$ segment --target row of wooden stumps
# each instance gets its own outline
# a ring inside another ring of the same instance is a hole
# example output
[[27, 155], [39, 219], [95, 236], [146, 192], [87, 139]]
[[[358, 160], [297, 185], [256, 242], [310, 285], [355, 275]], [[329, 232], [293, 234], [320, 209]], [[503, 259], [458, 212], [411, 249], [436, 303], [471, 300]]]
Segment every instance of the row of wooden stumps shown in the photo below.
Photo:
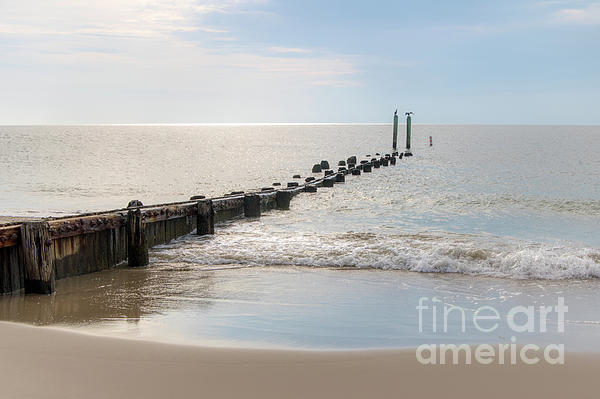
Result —
[[[23, 264], [23, 272], [25, 293], [50, 294], [55, 291], [55, 272], [50, 248], [52, 244], [49, 223], [45, 221], [31, 221], [22, 223], [20, 228], [21, 240], [21, 257]], [[149, 251], [144, 222], [143, 204], [136, 200], [129, 203], [126, 222], [127, 250], [128, 266], [133, 267], [142, 267], [149, 264]], [[325, 178], [321, 180], [324, 187], [333, 187], [334, 183], [345, 182], [345, 174], [359, 175], [363, 172], [371, 172], [372, 167], [376, 168], [396, 164], [396, 156], [402, 159], [402, 153], [394, 152], [390, 157], [389, 153], [384, 157], [365, 160], [358, 163], [355, 156], [339, 162], [340, 167], [337, 173], [329, 169], [329, 164], [326, 160], [314, 166], [312, 171], [319, 173], [324, 169]], [[192, 197], [193, 201], [197, 200], [197, 235], [214, 235], [215, 212], [212, 199], [206, 199], [202, 196]], [[244, 201], [243, 205], [245, 217], [261, 217], [261, 196], [255, 193], [244, 194]], [[277, 190], [276, 195], [276, 208], [282, 210], [289, 210], [292, 192], [288, 190]], [[303, 190], [307, 192], [316, 192], [316, 186], [309, 184]], [[306, 182], [315, 181], [315, 177], [308, 177]]]

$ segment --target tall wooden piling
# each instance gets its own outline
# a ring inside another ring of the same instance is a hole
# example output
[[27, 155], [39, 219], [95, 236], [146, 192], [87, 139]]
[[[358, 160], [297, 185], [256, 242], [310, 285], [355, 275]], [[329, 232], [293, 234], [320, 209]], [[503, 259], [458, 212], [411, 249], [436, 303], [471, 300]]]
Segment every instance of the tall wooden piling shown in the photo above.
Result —
[[197, 207], [197, 235], [214, 235], [214, 223], [215, 213], [213, 204], [213, 200], [203, 200], [198, 202]]
[[[260, 196], [256, 194], [246, 194], [244, 197], [244, 213], [245, 217], [261, 217], [261, 205]], [[297, 187], [297, 182], [296, 185]]]
[[21, 244], [21, 253], [24, 272], [24, 283], [25, 293], [50, 294], [55, 291], [55, 273], [52, 262], [50, 251], [51, 240], [49, 230], [49, 224], [46, 222], [34, 221], [36, 222], [25, 222], [20, 226]]
[[281, 190], [276, 192], [276, 197], [277, 209], [284, 210], [289, 210], [290, 202], [292, 195], [291, 196], [291, 191], [287, 191]]
[[411, 116], [414, 112], [406, 112], [405, 115], [407, 116], [406, 125], [406, 149], [404, 155], [407, 156], [412, 156], [411, 147], [411, 128], [412, 120]]
[[143, 223], [141, 210], [138, 208], [131, 208], [127, 214], [127, 239], [128, 265], [131, 267], [141, 267], [149, 264], [149, 256], [146, 235]]
[[393, 125], [393, 149], [396, 150], [397, 148], [398, 127], [398, 120], [397, 109], [394, 114]]

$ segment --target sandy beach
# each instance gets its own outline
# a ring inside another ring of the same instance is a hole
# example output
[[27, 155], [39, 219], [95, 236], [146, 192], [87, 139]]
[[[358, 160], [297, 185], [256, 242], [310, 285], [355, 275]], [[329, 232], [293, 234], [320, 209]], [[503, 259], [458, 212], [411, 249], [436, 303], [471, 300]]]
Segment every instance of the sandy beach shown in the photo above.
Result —
[[101, 1], [28, 0], [0, 2], [0, 77], [0, 391], [0, 399], [381, 399], [505, 399], [600, 398], [600, 111], [600, 0], [464, 1], [343, 1], [237, 0]]
[[0, 380], [3, 398], [162, 398], [166, 397], [255, 398], [347, 398], [417, 396], [424, 397], [499, 398], [504, 397], [557, 398], [575, 394], [577, 398], [595, 397], [600, 386], [596, 376], [600, 368], [600, 355], [568, 354], [566, 365], [506, 366], [424, 366], [416, 363], [414, 350], [327, 352], [225, 349], [185, 346], [101, 337], [60, 330], [1, 322], [0, 327], [1, 341]]

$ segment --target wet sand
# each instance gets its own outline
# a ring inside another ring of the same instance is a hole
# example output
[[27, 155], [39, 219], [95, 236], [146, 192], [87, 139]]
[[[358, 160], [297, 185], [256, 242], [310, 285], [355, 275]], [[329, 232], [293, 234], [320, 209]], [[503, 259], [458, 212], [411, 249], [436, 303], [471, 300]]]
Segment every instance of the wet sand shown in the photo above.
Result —
[[162, 398], [166, 397], [255, 398], [382, 398], [393, 397], [498, 398], [505, 397], [556, 398], [575, 395], [579, 398], [596, 397], [600, 384], [597, 375], [600, 370], [600, 355], [567, 354], [565, 366], [538, 365], [534, 366], [481, 366], [425, 366], [417, 363], [413, 350], [358, 351], [320, 352], [207, 348], [93, 336], [68, 331], [2, 322], [0, 326], [0, 384], [3, 398]]
[[[514, 334], [518, 344], [542, 344], [563, 343], [568, 351], [592, 351], [600, 353], [598, 311], [595, 305], [600, 297], [596, 281], [556, 281], [541, 283], [534, 280], [513, 280], [445, 274], [432, 274], [367, 269], [345, 270], [323, 268], [269, 267], [223, 268], [207, 265], [190, 265], [184, 262], [162, 261], [161, 254], [153, 250], [153, 264], [147, 268], [118, 268], [57, 281], [57, 293], [50, 296], [24, 295], [7, 295], [0, 297], [0, 320], [63, 328], [118, 338], [133, 338], [177, 344], [247, 348], [335, 350], [415, 347], [424, 343], [506, 343]], [[472, 323], [473, 310], [483, 305], [493, 306], [504, 316], [514, 306], [556, 305], [558, 297], [564, 297], [569, 309], [565, 333], [557, 333], [555, 314], [548, 316], [548, 330], [544, 333], [514, 333], [503, 321], [494, 333], [482, 333]], [[461, 333], [459, 316], [449, 317], [448, 333], [433, 333], [430, 313], [424, 313], [424, 329], [419, 333], [417, 307], [420, 297], [433, 297], [466, 309], [466, 331]]]

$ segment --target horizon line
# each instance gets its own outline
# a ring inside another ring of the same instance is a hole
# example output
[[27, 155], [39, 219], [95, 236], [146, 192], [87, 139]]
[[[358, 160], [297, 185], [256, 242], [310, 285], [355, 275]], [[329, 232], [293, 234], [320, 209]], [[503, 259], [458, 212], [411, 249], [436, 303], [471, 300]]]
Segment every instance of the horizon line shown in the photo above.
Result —
[[[48, 124], [36, 123], [0, 124], [1, 127], [25, 127], [29, 126], [33, 127], [48, 126], [270, 126], [300, 126], [323, 125], [357, 125], [361, 126], [378, 125], [392, 125], [394, 122], [291, 122], [214, 122], [192, 123], [177, 123], [162, 122], [158, 123], [46, 123]], [[440, 123], [412, 122], [413, 125], [453, 126], [588, 126], [592, 127], [596, 126], [600, 126], [600, 124], [566, 124], [562, 123], [558, 124], [546, 123]], [[402, 120], [400, 124], [406, 124]]]

